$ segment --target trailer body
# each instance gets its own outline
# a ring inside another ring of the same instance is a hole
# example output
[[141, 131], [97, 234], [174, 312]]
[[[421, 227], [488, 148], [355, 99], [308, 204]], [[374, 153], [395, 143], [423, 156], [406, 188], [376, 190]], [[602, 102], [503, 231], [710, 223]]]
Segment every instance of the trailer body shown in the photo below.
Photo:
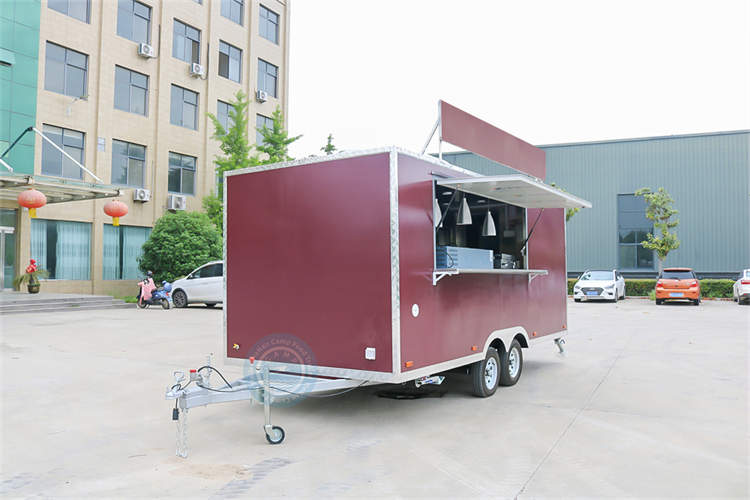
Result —
[[[565, 208], [583, 201], [541, 185], [541, 180], [510, 175], [487, 184], [485, 178], [432, 157], [390, 147], [227, 172], [225, 179], [225, 248], [224, 349], [227, 362], [246, 363], [264, 340], [281, 334], [300, 340], [304, 348], [297, 359], [291, 358], [275, 367], [286, 371], [383, 383], [399, 383], [483, 360], [490, 346], [504, 350], [515, 338], [524, 348], [544, 339], [559, 338], [566, 330]], [[512, 195], [519, 198], [512, 213], [523, 216], [522, 236], [529, 239], [522, 255], [523, 269], [465, 270], [435, 269], [436, 235], [434, 201], [443, 191], [460, 193], [461, 197], [486, 195], [489, 202], [496, 203], [496, 193], [502, 192], [506, 204]]]

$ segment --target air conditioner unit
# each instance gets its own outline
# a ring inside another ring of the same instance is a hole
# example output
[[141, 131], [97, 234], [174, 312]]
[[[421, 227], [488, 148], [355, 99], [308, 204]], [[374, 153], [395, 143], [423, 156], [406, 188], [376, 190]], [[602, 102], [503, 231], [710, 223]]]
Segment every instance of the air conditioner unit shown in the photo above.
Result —
[[155, 57], [155, 52], [153, 47], [148, 44], [144, 43], [140, 43], [138, 46], [138, 55], [139, 55], [146, 58], [151, 58]]
[[133, 191], [133, 201], [146, 202], [150, 201], [151, 195], [150, 190], [141, 188], [138, 188]]
[[186, 196], [181, 195], [172, 194], [168, 196], [167, 205], [167, 210], [186, 210]]
[[256, 95], [256, 99], [257, 101], [262, 103], [267, 101], [268, 97], [268, 93], [266, 91], [262, 90], [257, 90]]
[[202, 77], [204, 74], [204, 70], [203, 66], [197, 63], [192, 63], [190, 67], [190, 75], [196, 77]]

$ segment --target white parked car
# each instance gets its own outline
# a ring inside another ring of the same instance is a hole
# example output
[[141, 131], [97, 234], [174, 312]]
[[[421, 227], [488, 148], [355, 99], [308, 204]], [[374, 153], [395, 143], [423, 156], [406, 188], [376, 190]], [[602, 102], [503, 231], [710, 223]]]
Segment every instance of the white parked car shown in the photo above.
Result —
[[574, 300], [577, 302], [591, 300], [609, 300], [615, 302], [620, 299], [625, 299], [625, 282], [624, 278], [620, 272], [616, 270], [589, 270], [584, 272], [574, 286]]
[[186, 277], [175, 281], [172, 285], [172, 297], [174, 306], [180, 308], [187, 307], [188, 304], [197, 303], [204, 303], [207, 307], [212, 307], [219, 303], [223, 303], [223, 261], [212, 261], [198, 268], [192, 272]]
[[733, 284], [733, 299], [740, 304], [746, 303], [750, 305], [750, 269], [745, 269], [740, 275], [739, 279]]

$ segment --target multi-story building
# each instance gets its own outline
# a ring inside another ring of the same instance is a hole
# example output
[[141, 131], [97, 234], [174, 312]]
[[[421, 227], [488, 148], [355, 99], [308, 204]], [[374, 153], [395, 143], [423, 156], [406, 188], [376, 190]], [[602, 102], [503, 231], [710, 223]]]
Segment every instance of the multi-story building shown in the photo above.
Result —
[[[41, 133], [27, 133], [3, 160], [15, 171], [5, 176], [30, 176], [41, 186], [45, 180], [79, 200], [51, 204], [39, 209], [34, 220], [15, 201], [16, 192], [0, 196], [0, 243], [3, 247], [3, 288], [9, 288], [10, 277], [22, 272], [31, 257], [52, 274], [42, 287], [49, 292], [132, 294], [140, 273], [136, 261], [155, 221], [169, 209], [201, 210], [201, 199], [216, 189], [214, 158], [220, 152], [209, 113], [226, 123], [229, 103], [240, 90], [249, 96], [250, 138], [256, 140], [255, 125], [268, 124], [277, 105], [287, 117], [289, 0], [4, 0], [0, 15], [0, 73], [2, 88], [0, 103], [0, 154], [31, 125]], [[129, 213], [117, 228], [102, 210], [107, 199], [98, 199], [107, 188], [129, 206]], [[47, 141], [43, 134], [91, 172], [79, 168]]]

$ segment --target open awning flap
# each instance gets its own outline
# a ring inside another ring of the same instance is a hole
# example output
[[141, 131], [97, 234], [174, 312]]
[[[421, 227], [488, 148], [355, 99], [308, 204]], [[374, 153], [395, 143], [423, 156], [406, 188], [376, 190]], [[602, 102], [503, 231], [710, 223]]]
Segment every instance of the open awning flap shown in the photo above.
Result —
[[441, 179], [437, 181], [438, 185], [525, 208], [591, 208], [591, 203], [528, 176], [520, 174], [451, 179]]
[[73, 180], [7, 172], [0, 172], [0, 199], [9, 200], [15, 200], [20, 192], [32, 187], [44, 193], [49, 204], [56, 203], [116, 197], [122, 194], [120, 188], [111, 185], [97, 184]]

